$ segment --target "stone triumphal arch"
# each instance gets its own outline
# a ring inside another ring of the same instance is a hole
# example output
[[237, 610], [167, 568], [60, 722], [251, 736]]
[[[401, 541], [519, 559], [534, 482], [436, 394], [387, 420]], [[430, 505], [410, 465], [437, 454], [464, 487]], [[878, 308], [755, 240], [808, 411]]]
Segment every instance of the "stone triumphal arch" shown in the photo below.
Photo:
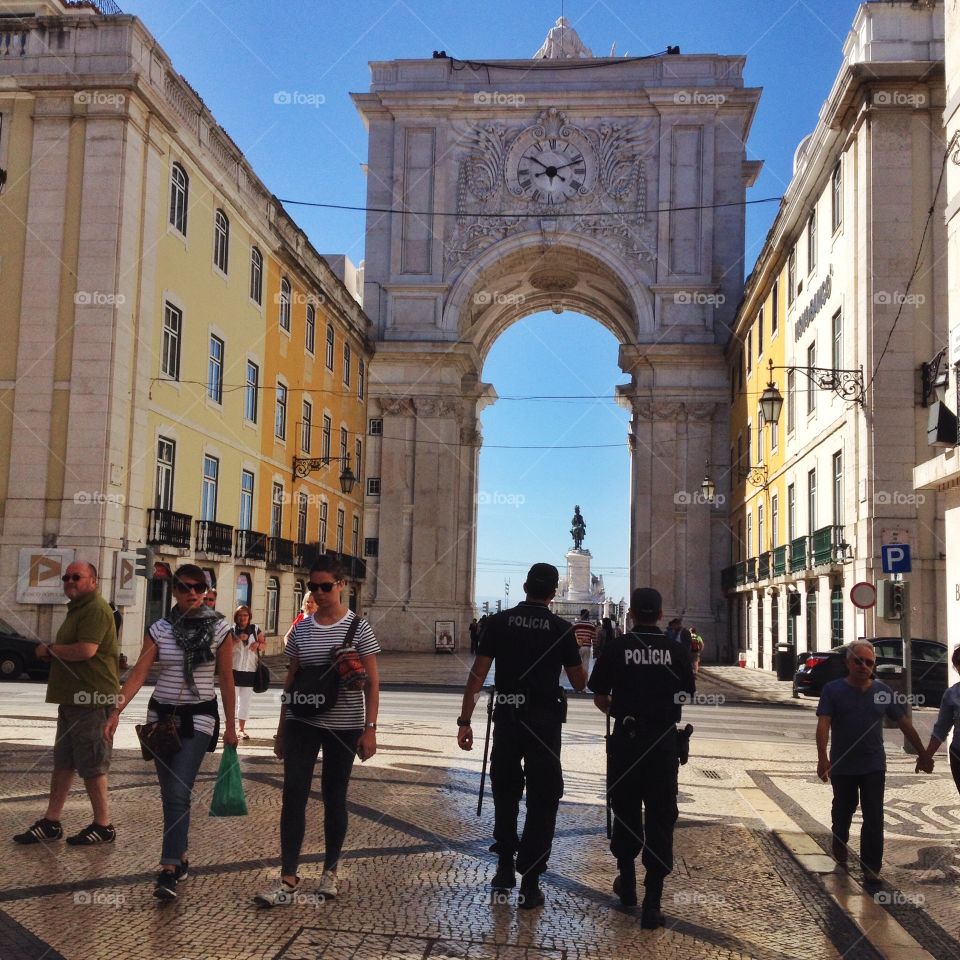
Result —
[[367, 497], [364, 535], [370, 539], [366, 612], [390, 648], [430, 649], [436, 620], [454, 620], [462, 640], [472, 612], [475, 559], [479, 412], [497, 397], [480, 376], [487, 349], [507, 325], [536, 311], [572, 309], [602, 322], [621, 341], [619, 364], [632, 381], [618, 391], [631, 412], [631, 584], [652, 583], [694, 622], [715, 622], [722, 609], [718, 570], [727, 562], [729, 543], [724, 511], [682, 495], [698, 491], [706, 460], [726, 464], [728, 376], [722, 353], [743, 285], [744, 197], [760, 166], [746, 159], [745, 142], [760, 93], [742, 84], [743, 57], [674, 54], [641, 59], [592, 58], [567, 25], [561, 43], [545, 43], [537, 60], [466, 62], [445, 58], [373, 62], [371, 92], [353, 96], [370, 132], [364, 306], [375, 325], [376, 351], [371, 371], [366, 477], [380, 477], [379, 494]]

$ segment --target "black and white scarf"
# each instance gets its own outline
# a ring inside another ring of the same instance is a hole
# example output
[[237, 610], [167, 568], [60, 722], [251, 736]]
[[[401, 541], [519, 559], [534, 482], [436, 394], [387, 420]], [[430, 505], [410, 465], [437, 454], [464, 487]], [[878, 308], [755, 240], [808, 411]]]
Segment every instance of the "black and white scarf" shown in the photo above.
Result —
[[183, 675], [185, 684], [194, 696], [199, 696], [193, 676], [195, 667], [215, 660], [213, 642], [217, 624], [222, 618], [217, 612], [205, 606], [201, 606], [186, 613], [175, 607], [171, 612], [168, 618], [176, 645], [184, 652], [183, 663]]

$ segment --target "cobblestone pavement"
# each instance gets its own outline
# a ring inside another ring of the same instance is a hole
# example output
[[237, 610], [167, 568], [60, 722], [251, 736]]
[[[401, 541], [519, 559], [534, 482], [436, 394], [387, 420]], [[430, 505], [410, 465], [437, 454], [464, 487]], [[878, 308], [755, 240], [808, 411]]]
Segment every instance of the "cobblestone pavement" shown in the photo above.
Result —
[[[488, 851], [493, 809], [488, 793], [480, 819], [475, 810], [481, 755], [458, 752], [450, 731], [429, 722], [391, 725], [385, 708], [378, 757], [355, 769], [340, 897], [325, 903], [315, 892], [323, 861], [319, 797], [311, 800], [298, 903], [268, 911], [253, 906], [252, 894], [277, 879], [281, 769], [266, 738], [243, 743], [241, 754], [250, 815], [221, 820], [206, 816], [219, 756], [207, 756], [195, 791], [191, 868], [175, 904], [160, 904], [151, 897], [160, 837], [160, 806], [155, 777], [136, 751], [131, 717], [119, 730], [110, 786], [118, 842], [106, 848], [16, 847], [7, 839], [43, 812], [54, 726], [52, 709], [28, 718], [5, 717], [0, 749], [0, 841], [8, 846], [0, 865], [0, 960], [82, 960], [101, 956], [185, 960], [239, 958], [432, 958], [572, 960], [599, 957], [811, 959], [959, 958], [960, 817], [954, 784], [941, 765], [933, 777], [915, 777], [911, 760], [892, 750], [888, 778], [886, 884], [876, 899], [863, 896], [858, 870], [835, 872], [825, 856], [831, 790], [816, 780], [814, 745], [698, 739], [691, 762], [681, 770], [675, 871], [663, 897], [667, 928], [642, 932], [636, 911], [621, 909], [610, 892], [615, 870], [604, 834], [602, 731], [570, 731], [564, 750], [566, 787], [542, 910], [518, 912], [513, 894], [501, 903], [487, 890], [495, 860]], [[73, 792], [63, 818], [70, 832], [88, 822], [89, 806], [82, 792]]]

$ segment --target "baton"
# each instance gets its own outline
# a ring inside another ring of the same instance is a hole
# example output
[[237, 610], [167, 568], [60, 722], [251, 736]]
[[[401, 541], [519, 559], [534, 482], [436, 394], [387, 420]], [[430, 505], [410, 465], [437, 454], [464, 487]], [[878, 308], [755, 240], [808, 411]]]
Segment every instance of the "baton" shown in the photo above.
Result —
[[610, 791], [610, 749], [611, 733], [609, 707], [605, 714], [606, 720], [606, 733], [605, 737], [606, 759], [606, 782], [605, 786], [606, 826], [606, 833], [607, 839], [611, 839], [612, 835], [612, 813]]
[[479, 817], [481, 813], [483, 799], [490, 738], [494, 692], [494, 688], [491, 687], [487, 707], [487, 722], [485, 735], [484, 752], [477, 808], [477, 816]]

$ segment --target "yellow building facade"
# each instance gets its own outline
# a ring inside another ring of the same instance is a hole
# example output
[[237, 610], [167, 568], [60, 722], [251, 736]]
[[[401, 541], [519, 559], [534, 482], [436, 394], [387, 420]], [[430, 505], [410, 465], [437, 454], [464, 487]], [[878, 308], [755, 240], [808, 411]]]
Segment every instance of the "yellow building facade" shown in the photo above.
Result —
[[[125, 612], [124, 650], [135, 654], [144, 625], [169, 608], [171, 570], [188, 559], [201, 565], [218, 588], [218, 607], [229, 615], [238, 602], [247, 602], [275, 648], [297, 611], [309, 565], [318, 552], [338, 550], [349, 576], [351, 603], [361, 605], [364, 578], [361, 481], [344, 494], [341, 474], [359, 477], [366, 415], [365, 380], [371, 354], [366, 318], [356, 298], [261, 183], [239, 151], [137, 18], [59, 4], [0, 2], [11, 41], [0, 55], [0, 167], [8, 174], [0, 198], [0, 319], [7, 347], [0, 359], [0, 616], [28, 635], [49, 637], [63, 611], [57, 570], [76, 556], [99, 566], [102, 592]], [[331, 419], [331, 461], [295, 479], [296, 459], [320, 448], [323, 417]], [[148, 545], [156, 552], [153, 581], [129, 578], [136, 548]], [[336, 353], [332, 371], [324, 351], [329, 328]], [[320, 537], [322, 503], [327, 503], [329, 532]], [[304, 450], [302, 420], [316, 420]], [[282, 432], [277, 385], [286, 389]], [[45, 44], [54, 30], [63, 42], [54, 52]], [[290, 286], [289, 302], [281, 316], [283, 284]], [[308, 317], [313, 317], [315, 344], [309, 350]], [[341, 430], [346, 430], [348, 459], [341, 452]]]

